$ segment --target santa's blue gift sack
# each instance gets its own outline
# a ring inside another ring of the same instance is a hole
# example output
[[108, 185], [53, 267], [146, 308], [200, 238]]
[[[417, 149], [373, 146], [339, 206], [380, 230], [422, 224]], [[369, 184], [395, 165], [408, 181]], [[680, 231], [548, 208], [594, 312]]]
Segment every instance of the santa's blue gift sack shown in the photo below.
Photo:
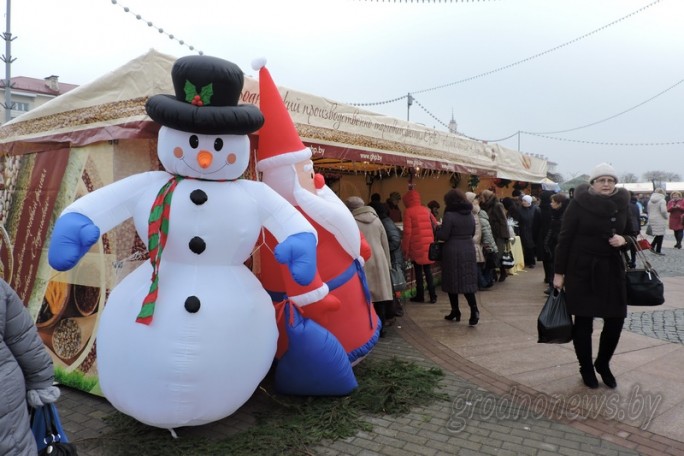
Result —
[[47, 455], [52, 456], [77, 456], [77, 451], [74, 445], [69, 442], [60, 420], [55, 403], [50, 403], [37, 408], [31, 408], [31, 427], [38, 449], [39, 456]]

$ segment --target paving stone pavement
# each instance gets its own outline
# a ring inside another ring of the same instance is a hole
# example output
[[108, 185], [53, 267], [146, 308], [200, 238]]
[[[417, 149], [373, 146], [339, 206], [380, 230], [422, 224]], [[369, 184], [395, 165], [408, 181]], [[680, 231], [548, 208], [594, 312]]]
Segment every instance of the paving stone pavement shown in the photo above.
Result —
[[[374, 427], [372, 432], [359, 432], [355, 437], [321, 444], [307, 454], [326, 456], [357, 455], [421, 455], [425, 456], [456, 455], [593, 455], [619, 456], [642, 454], [632, 449], [626, 448], [567, 424], [568, 418], [548, 419], [524, 407], [511, 406], [503, 395], [494, 394], [445, 370], [445, 376], [440, 385], [440, 391], [448, 394], [452, 400], [437, 402], [428, 407], [414, 408], [410, 414], [397, 417], [388, 416], [366, 417]], [[106, 454], [98, 438], [108, 429], [103, 418], [115, 411], [105, 399], [63, 386], [58, 406], [66, 433], [78, 447], [80, 456], [100, 456]], [[252, 412], [268, 407], [263, 396], [258, 393], [236, 414], [221, 421], [197, 428], [178, 429], [179, 436], [205, 434], [209, 438], [221, 438], [247, 428], [253, 423]], [[400, 335], [404, 331], [400, 321], [397, 326], [388, 328], [387, 336], [380, 340], [370, 356], [379, 359], [394, 357], [414, 362], [427, 368], [436, 366]]]
[[[625, 321], [624, 329], [632, 332], [675, 343], [684, 344], [684, 309], [669, 309], [665, 310], [651, 309], [642, 311], [634, 310], [639, 308], [630, 308], [631, 311]], [[661, 277], [677, 277], [684, 276], [684, 250], [671, 248], [675, 244], [671, 231], [665, 237], [662, 251], [665, 255], [661, 256], [647, 251], [645, 253], [646, 258]]]
[[[342, 455], [490, 455], [684, 455], [684, 443], [602, 417], [587, 414], [581, 409], [574, 410], [554, 408], [543, 393], [515, 383], [469, 361], [431, 339], [429, 332], [420, 328], [408, 313], [405, 317], [397, 319], [369, 356], [378, 359], [396, 357], [427, 367], [439, 367], [446, 373], [439, 389], [450, 395], [450, 400], [437, 402], [427, 407], [415, 408], [408, 414], [397, 417], [385, 416], [365, 417], [374, 426], [371, 432], [360, 432], [352, 438], [323, 443], [306, 454], [327, 456]], [[58, 405], [64, 427], [71, 440], [77, 444], [81, 456], [104, 456], [101, 437], [109, 429], [103, 418], [115, 411], [105, 399], [64, 387]], [[631, 313], [624, 327], [630, 331], [679, 344], [683, 343], [684, 309], [640, 309]], [[247, 429], [254, 424], [253, 412], [269, 408], [269, 399], [258, 391], [238, 412], [223, 420], [203, 426], [177, 430], [181, 439], [185, 435], [200, 435], [209, 438], [222, 438]], [[666, 247], [664, 256], [649, 255], [649, 259], [663, 277], [684, 277], [684, 252]], [[512, 387], [518, 394], [515, 402], [511, 395]], [[513, 286], [515, 278], [511, 278], [508, 286]]]

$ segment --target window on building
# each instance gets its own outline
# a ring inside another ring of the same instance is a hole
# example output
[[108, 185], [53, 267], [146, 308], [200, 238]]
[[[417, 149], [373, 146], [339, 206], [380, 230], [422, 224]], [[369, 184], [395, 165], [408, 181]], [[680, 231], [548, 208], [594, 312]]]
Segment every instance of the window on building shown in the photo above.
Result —
[[29, 111], [29, 104], [25, 102], [16, 102], [18, 103], [14, 103], [14, 110], [18, 111], [27, 112]]

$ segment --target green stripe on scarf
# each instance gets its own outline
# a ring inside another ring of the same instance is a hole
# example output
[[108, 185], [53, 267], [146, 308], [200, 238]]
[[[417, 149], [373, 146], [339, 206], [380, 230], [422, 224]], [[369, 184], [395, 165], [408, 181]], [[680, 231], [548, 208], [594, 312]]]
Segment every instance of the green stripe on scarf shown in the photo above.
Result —
[[142, 308], [136, 319], [136, 322], [148, 325], [152, 322], [154, 310], [158, 294], [158, 276], [162, 253], [168, 237], [170, 208], [173, 193], [177, 185], [185, 177], [179, 176], [174, 176], [161, 188], [153, 203], [148, 221], [148, 248], [150, 257], [150, 261], [153, 267], [152, 282], [148, 293], [143, 302]]

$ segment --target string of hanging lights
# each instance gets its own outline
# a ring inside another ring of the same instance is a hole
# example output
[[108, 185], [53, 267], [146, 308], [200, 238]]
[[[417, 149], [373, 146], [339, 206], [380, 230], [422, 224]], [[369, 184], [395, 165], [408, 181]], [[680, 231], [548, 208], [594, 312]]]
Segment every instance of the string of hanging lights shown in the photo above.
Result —
[[[621, 22], [659, 3], [662, 0], [656, 0], [630, 13], [607, 24], [573, 39], [528, 57], [506, 65], [472, 76], [459, 80], [430, 88], [410, 92], [412, 95], [434, 91], [471, 81], [503, 71], [533, 60], [559, 50], [589, 37]], [[395, 99], [368, 103], [346, 103], [355, 106], [369, 106], [380, 105], [405, 99], [407, 95]]]
[[167, 32], [162, 28], [155, 26], [153, 22], [145, 19], [139, 14], [132, 12], [129, 7], [124, 6], [119, 4], [117, 0], [111, 0], [111, 4], [120, 6], [124, 12], [132, 14], [138, 20], [145, 22], [147, 26], [155, 29], [161, 34], [168, 36], [168, 38], [176, 41], [182, 46], [188, 47], [192, 51], [196, 51], [199, 55], [203, 55], [203, 52], [200, 50], [196, 50], [194, 46], [187, 43], [183, 40], [179, 39], [174, 35]]
[[562, 138], [521, 131], [520, 133], [526, 134], [552, 140], [570, 142], [596, 145], [619, 146], [633, 146], [637, 147], [650, 146], [667, 146], [684, 144], [684, 141], [655, 142], [610, 142], [596, 141], [576, 139]]

